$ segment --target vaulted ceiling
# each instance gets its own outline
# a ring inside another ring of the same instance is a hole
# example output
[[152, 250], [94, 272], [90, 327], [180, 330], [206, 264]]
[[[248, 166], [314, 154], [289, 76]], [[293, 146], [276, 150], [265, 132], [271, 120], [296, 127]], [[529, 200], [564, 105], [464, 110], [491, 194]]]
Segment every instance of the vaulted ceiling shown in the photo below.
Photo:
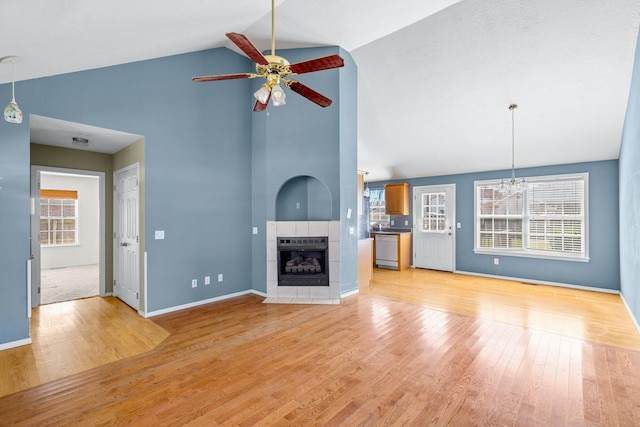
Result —
[[[350, 52], [358, 66], [358, 168], [370, 172], [369, 180], [394, 179], [504, 169], [511, 167], [511, 115], [507, 106], [516, 102], [515, 125], [516, 167], [523, 167], [611, 159], [618, 157], [640, 17], [640, 0], [462, 0], [405, 0], [396, 2], [373, 0], [276, 0], [276, 48], [338, 45]], [[76, 1], [33, 0], [28, 2], [4, 2], [0, 16], [0, 56], [19, 55], [15, 68], [17, 81], [224, 46], [235, 49], [223, 35], [230, 31], [246, 34], [261, 50], [270, 48], [270, 0], [235, 0], [229, 3], [198, 0], [179, 2], [164, 0], [136, 2], [122, 0]], [[9, 68], [1, 67], [0, 84], [11, 80]]]

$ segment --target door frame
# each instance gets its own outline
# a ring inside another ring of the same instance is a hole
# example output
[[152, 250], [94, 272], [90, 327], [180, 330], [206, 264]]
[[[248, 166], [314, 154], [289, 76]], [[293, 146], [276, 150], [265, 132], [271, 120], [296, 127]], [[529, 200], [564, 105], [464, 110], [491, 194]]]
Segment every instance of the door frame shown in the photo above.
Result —
[[457, 232], [456, 199], [456, 183], [449, 183], [447, 184], [417, 186], [413, 186], [413, 206], [412, 206], [413, 226], [412, 230], [413, 244], [412, 263], [415, 268], [416, 250], [415, 240], [417, 235], [419, 218], [415, 214], [417, 203], [417, 195], [419, 191], [421, 192], [444, 188], [450, 189], [452, 194], [452, 206], [451, 210], [452, 220], [451, 228], [452, 242], [452, 268], [451, 272], [456, 272], [456, 248]]
[[40, 297], [39, 290], [41, 279], [41, 248], [39, 243], [40, 193], [40, 178], [41, 172], [47, 172], [62, 173], [74, 175], [94, 176], [98, 178], [99, 215], [99, 295], [103, 297], [107, 296], [105, 283], [106, 253], [105, 225], [106, 221], [105, 194], [105, 172], [64, 168], [35, 165], [31, 165], [31, 178], [30, 215], [31, 219], [30, 223], [31, 257], [31, 283], [30, 304], [31, 308], [37, 307], [40, 303]]

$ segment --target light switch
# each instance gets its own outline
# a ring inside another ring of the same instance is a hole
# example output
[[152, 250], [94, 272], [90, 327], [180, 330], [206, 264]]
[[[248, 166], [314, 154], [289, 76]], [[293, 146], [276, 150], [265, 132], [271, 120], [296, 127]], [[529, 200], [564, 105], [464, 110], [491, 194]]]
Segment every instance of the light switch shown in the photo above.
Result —
[[461, 228], [461, 224], [459, 221], [457, 224], [457, 228], [460, 229]]
[[252, 233], [255, 235], [259, 234], [258, 233], [258, 227], [253, 227], [252, 229]]
[[352, 212], [351, 208], [348, 208], [347, 211], [347, 219], [350, 219], [351, 217]]

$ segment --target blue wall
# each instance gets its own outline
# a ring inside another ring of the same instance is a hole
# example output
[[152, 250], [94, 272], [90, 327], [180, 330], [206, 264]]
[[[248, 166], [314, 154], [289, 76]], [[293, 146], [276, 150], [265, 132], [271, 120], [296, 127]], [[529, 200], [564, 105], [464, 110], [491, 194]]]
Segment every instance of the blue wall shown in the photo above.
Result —
[[[146, 189], [146, 250], [148, 254], [148, 311], [154, 311], [251, 288], [251, 271], [246, 268], [250, 250], [251, 178], [251, 85], [249, 81], [233, 81], [218, 83], [195, 83], [190, 80], [195, 75], [236, 72], [251, 69], [251, 61], [225, 48], [21, 82], [16, 87], [17, 98], [26, 116], [22, 125], [0, 122], [0, 187], [0, 255], [1, 275], [0, 344], [28, 338], [28, 321], [26, 315], [26, 261], [29, 256], [29, 134], [28, 113], [140, 134], [145, 137]], [[191, 288], [191, 279], [197, 278], [202, 285], [204, 276], [224, 273], [225, 282], [211, 286]], [[1, 85], [0, 99], [10, 99], [10, 85]], [[165, 230], [165, 241], [149, 238], [158, 229]]]
[[[316, 178], [328, 188], [331, 198], [328, 215], [324, 220], [341, 220], [341, 259], [357, 259], [357, 235], [349, 235], [349, 227], [345, 215], [350, 206], [353, 212], [352, 219], [356, 218], [357, 144], [355, 131], [356, 115], [356, 67], [350, 55], [337, 47], [282, 50], [277, 53], [293, 63], [338, 53], [345, 59], [345, 67], [297, 76], [295, 79], [333, 100], [332, 106], [322, 108], [293, 92], [287, 90], [286, 107], [269, 106], [266, 113], [252, 115], [252, 183], [253, 208], [251, 222], [260, 232], [253, 236], [252, 254], [254, 260], [266, 260], [266, 221], [276, 220], [276, 202], [278, 193], [283, 185], [292, 178], [307, 175]], [[348, 263], [341, 271], [341, 285], [348, 289], [357, 288], [357, 263]], [[253, 288], [266, 293], [266, 262], [255, 261], [253, 271]], [[350, 123], [354, 130], [345, 132], [343, 128], [345, 121]], [[252, 90], [257, 90], [261, 82], [255, 82]]]
[[[286, 51], [286, 57], [295, 62], [339, 52], [349, 64], [344, 69], [305, 74], [299, 80], [334, 100], [332, 107], [323, 109], [288, 90], [287, 105], [278, 109], [270, 106], [266, 113], [252, 113], [253, 93], [261, 83], [250, 79], [211, 83], [193, 83], [190, 78], [197, 75], [231, 73], [251, 70], [255, 66], [247, 58], [223, 48], [20, 82], [16, 86], [17, 99], [25, 114], [25, 121], [20, 125], [0, 122], [0, 288], [4, 291], [0, 303], [0, 344], [14, 342], [28, 338], [26, 263], [29, 256], [29, 188], [30, 172], [28, 115], [33, 114], [143, 135], [145, 139], [145, 184], [147, 275], [147, 311], [152, 312], [250, 289], [265, 290], [266, 262], [264, 224], [275, 216], [275, 195], [282, 184], [295, 175], [308, 175], [320, 178], [332, 196], [325, 216], [335, 220], [342, 218], [347, 207], [356, 208], [356, 67], [349, 55], [337, 47]], [[350, 259], [357, 259], [357, 242], [344, 237], [340, 255]], [[357, 263], [343, 268], [342, 276], [349, 287], [357, 286]], [[224, 282], [209, 286], [202, 285], [204, 276], [224, 273]], [[10, 99], [10, 85], [0, 85], [0, 99]], [[165, 230], [165, 240], [153, 240], [154, 230]], [[251, 235], [252, 224], [260, 229], [258, 235]], [[201, 285], [196, 288], [190, 286], [195, 277]], [[350, 89], [338, 88], [345, 83], [353, 85]], [[341, 120], [350, 120], [350, 125], [340, 126]]]
[[630, 93], [625, 120], [619, 161], [620, 203], [620, 247], [621, 257], [620, 262], [621, 292], [636, 320], [636, 324], [640, 323], [640, 38], [636, 50]]
[[276, 208], [276, 221], [326, 221], [331, 220], [332, 204], [331, 195], [326, 186], [322, 182], [315, 178], [307, 176], [300, 176], [291, 179], [281, 187], [277, 197]]
[[[29, 127], [26, 119], [22, 124], [11, 124], [0, 118], [0, 287], [2, 294], [0, 301], [0, 344], [29, 338], [29, 325], [27, 309], [27, 261], [30, 255], [29, 242], [29, 196], [30, 192], [29, 137]], [[2, 102], [2, 110], [11, 97], [11, 85], [0, 85], [0, 98]], [[24, 112], [28, 106], [27, 100], [22, 101], [20, 94], [25, 85], [16, 83], [16, 99]]]
[[[411, 194], [415, 186], [447, 184], [456, 184], [456, 222], [461, 223], [461, 228], [456, 230], [456, 270], [459, 271], [581, 286], [620, 290], [618, 222], [618, 160], [530, 168], [517, 170], [517, 177], [550, 175], [589, 172], [589, 180], [589, 262], [579, 262], [529, 258], [500, 255], [500, 265], [493, 265], [494, 255], [474, 254], [474, 181], [506, 178], [510, 177], [510, 170], [402, 180], [411, 184]], [[405, 219], [412, 225], [412, 215], [406, 216], [391, 217], [395, 222], [395, 227], [403, 227]], [[385, 182], [369, 183], [370, 188], [382, 187]]]

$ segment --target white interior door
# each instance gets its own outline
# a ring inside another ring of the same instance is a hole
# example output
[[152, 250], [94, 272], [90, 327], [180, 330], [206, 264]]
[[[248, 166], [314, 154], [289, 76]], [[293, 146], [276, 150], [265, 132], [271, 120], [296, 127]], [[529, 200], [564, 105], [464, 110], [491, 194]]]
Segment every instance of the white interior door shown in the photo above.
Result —
[[414, 222], [413, 233], [414, 267], [446, 271], [454, 271], [455, 257], [455, 184], [447, 184], [449, 185], [414, 187]]
[[114, 295], [136, 310], [139, 309], [140, 278], [139, 269], [139, 191], [138, 164], [114, 172], [114, 228], [115, 232], [114, 251], [114, 275], [115, 279], [114, 288]]

